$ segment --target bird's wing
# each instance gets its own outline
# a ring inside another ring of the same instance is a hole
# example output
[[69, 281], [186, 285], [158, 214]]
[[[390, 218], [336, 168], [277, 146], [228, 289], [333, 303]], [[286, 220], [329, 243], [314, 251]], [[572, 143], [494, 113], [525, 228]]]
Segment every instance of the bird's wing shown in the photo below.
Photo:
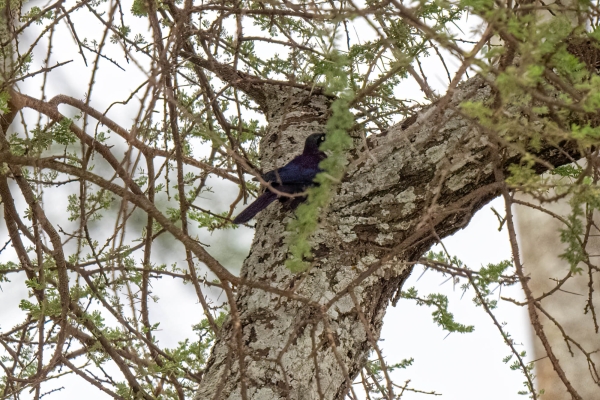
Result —
[[270, 171], [263, 175], [263, 179], [269, 182], [286, 184], [291, 183], [303, 183], [310, 184], [320, 170], [318, 166], [320, 160], [314, 157], [309, 157], [300, 155], [283, 167], [276, 170]]

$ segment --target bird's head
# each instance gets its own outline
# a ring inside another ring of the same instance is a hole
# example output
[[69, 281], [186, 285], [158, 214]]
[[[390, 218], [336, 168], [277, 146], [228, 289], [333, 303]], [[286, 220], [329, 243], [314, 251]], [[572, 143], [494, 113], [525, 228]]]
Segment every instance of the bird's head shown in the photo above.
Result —
[[325, 133], [316, 133], [309, 136], [306, 138], [303, 154], [314, 154], [320, 152], [319, 148], [321, 144], [325, 141]]

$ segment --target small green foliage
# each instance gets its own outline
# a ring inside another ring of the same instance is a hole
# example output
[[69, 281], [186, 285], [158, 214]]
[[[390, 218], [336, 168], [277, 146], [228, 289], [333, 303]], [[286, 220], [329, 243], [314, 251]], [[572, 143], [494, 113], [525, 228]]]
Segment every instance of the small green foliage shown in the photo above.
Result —
[[577, 179], [584, 170], [579, 165], [575, 164], [568, 164], [558, 167], [557, 167], [550, 171], [550, 174], [568, 178]]
[[[9, 261], [4, 263], [0, 263], [0, 283], [3, 282], [10, 282], [9, 278], [8, 280], [9, 273], [15, 271], [19, 271], [20, 269], [19, 265], [11, 261]], [[0, 289], [1, 291], [1, 286]]]
[[488, 263], [487, 266], [481, 268], [477, 277], [477, 281], [482, 288], [487, 288], [490, 284], [495, 283], [500, 283], [500, 279], [502, 275], [506, 274], [507, 269], [512, 268], [513, 264], [511, 260], [504, 260], [497, 263]]
[[450, 264], [459, 267], [463, 267], [463, 262], [455, 256], [452, 256], [450, 259], [444, 251], [434, 252], [435, 251], [430, 251], [426, 254], [426, 258], [443, 263]]
[[469, 101], [465, 101], [460, 104], [461, 110], [467, 115], [472, 118], [477, 120], [481, 123], [485, 125], [491, 124], [491, 119], [493, 112], [491, 109], [481, 102]]
[[66, 145], [72, 144], [77, 141], [77, 137], [73, 134], [70, 128], [73, 122], [70, 118], [63, 118], [58, 124], [54, 125], [51, 131], [52, 137], [55, 142], [59, 144]]
[[371, 395], [382, 395], [382, 398], [388, 398], [387, 391], [387, 384], [384, 372], [384, 367], [388, 374], [389, 374], [396, 370], [402, 369], [406, 369], [412, 365], [414, 361], [414, 358], [402, 359], [399, 363], [391, 364], [387, 364], [384, 360], [385, 365], [378, 359], [374, 359], [368, 360], [364, 368], [369, 378], [373, 380], [375, 384], [371, 385], [363, 381], [365, 387]]
[[[534, 369], [535, 365], [533, 361], [525, 364], [524, 372], [522, 366], [518, 359], [515, 359], [515, 354], [510, 354], [504, 357], [502, 361], [507, 365], [512, 359], [513, 361], [509, 366], [510, 369], [514, 371], [522, 371], [528, 375], [533, 377]], [[530, 395], [536, 389], [531, 386], [529, 380], [523, 381], [523, 386], [525, 386], [526, 390], [522, 390], [517, 393], [520, 395]], [[527, 357], [527, 352], [524, 350], [518, 353], [519, 357], [523, 360]], [[512, 342], [513, 340], [508, 332], [505, 339]], [[543, 388], [538, 394], [543, 394]]]
[[116, 44], [120, 42], [123, 38], [127, 38], [131, 32], [131, 28], [129, 26], [123, 25], [117, 25], [114, 27], [116, 31], [111, 35], [110, 40], [111, 43]]
[[[579, 124], [573, 124], [571, 132], [573, 138], [578, 140], [583, 144], [590, 145], [596, 143], [598, 143], [598, 139], [600, 139], [600, 127], [593, 127], [589, 124], [582, 126], [577, 125]], [[597, 107], [594, 108], [600, 108], [600, 101]], [[597, 98], [600, 100], [600, 97]]]
[[[60, 299], [57, 293], [57, 290], [53, 288], [48, 288], [43, 292], [46, 296], [46, 300], [43, 304], [43, 311], [41, 306], [28, 300], [22, 299], [19, 304], [19, 308], [24, 311], [28, 312], [32, 319], [37, 320], [41, 319], [43, 317], [59, 317], [61, 314], [61, 306]], [[39, 287], [36, 283], [27, 286], [33, 289]]]
[[21, 20], [22, 22], [26, 22], [30, 20], [34, 20], [37, 25], [42, 25], [45, 19], [50, 21], [54, 19], [54, 13], [50, 10], [43, 14], [41, 12], [43, 11], [37, 6], [33, 6], [30, 10], [22, 15]]
[[49, 135], [45, 134], [43, 136], [38, 134], [39, 130], [37, 128], [33, 130], [34, 136], [34, 140], [23, 139], [16, 134], [12, 134], [9, 138], [10, 150], [12, 154], [20, 156], [32, 153], [33, 155], [38, 154], [42, 151], [46, 149], [51, 143]]
[[416, 304], [420, 306], [432, 306], [436, 308], [432, 313], [434, 322], [444, 330], [449, 331], [447, 332], [469, 333], [474, 331], [474, 326], [461, 324], [455, 321], [453, 314], [448, 311], [448, 301], [447, 296], [440, 294], [430, 294], [425, 298], [419, 297], [416, 288], [412, 287], [407, 290], [402, 292], [402, 297], [408, 299], [416, 300]]
[[131, 9], [131, 11], [134, 16], [141, 17], [147, 16], [148, 12], [147, 6], [146, 3], [148, 0], [134, 0]]
[[[377, 376], [381, 380], [383, 380], [381, 373], [383, 371], [383, 367], [379, 359], [369, 360], [365, 367], [370, 373]], [[412, 365], [414, 361], [414, 358], [410, 358], [408, 359], [404, 359], [397, 363], [390, 365], [386, 363], [385, 367], [389, 373], [397, 369], [406, 369]]]
[[[497, 263], [490, 263], [480, 269], [478, 275], [473, 276], [472, 283], [476, 286], [481, 296], [490, 310], [497, 308], [498, 300], [490, 297], [496, 288], [503, 284], [502, 275], [506, 275], [506, 271], [514, 266], [511, 260], [504, 260]], [[473, 299], [474, 303], [479, 306], [481, 305], [481, 300], [477, 295]]]
[[11, 111], [8, 105], [8, 101], [10, 100], [10, 96], [8, 92], [9, 91], [0, 91], [0, 113], [5, 114]]
[[494, 8], [494, 0], [460, 0], [459, 4], [462, 7], [472, 9], [474, 13], [479, 14], [485, 14], [490, 11]]
[[148, 180], [148, 176], [143, 174], [134, 179], [134, 182], [141, 188], [147, 184]]
[[[88, 191], [86, 198], [84, 211], [89, 222], [100, 220], [103, 216], [102, 210], [108, 210], [112, 205], [115, 198], [111, 192], [103, 189], [94, 192]], [[81, 212], [82, 212], [79, 195], [71, 194], [66, 198], [68, 199], [67, 210], [69, 213], [69, 220], [74, 221], [82, 217]]]
[[166, 209], [166, 213], [168, 216], [170, 221], [172, 222], [176, 222], [180, 221], [181, 213], [180, 209], [179, 208], [169, 207]]
[[35, 156], [39, 155], [44, 151], [49, 149], [55, 143], [66, 146], [76, 142], [77, 138], [72, 132], [70, 128], [73, 120], [65, 118], [58, 123], [49, 125], [45, 127], [37, 127], [31, 130], [32, 137], [25, 138], [17, 134], [12, 134], [9, 139], [11, 153], [18, 155], [30, 155]]
[[309, 241], [310, 235], [317, 229], [318, 223], [319, 210], [326, 207], [329, 203], [335, 186], [342, 178], [346, 162], [346, 152], [352, 146], [352, 141], [347, 132], [353, 126], [354, 118], [348, 108], [353, 95], [347, 88], [348, 83], [344, 68], [347, 64], [347, 59], [336, 53], [331, 53], [331, 59], [330, 68], [325, 71], [328, 92], [337, 95], [337, 99], [331, 105], [331, 116], [327, 123], [327, 133], [326, 140], [320, 148], [328, 153], [328, 157], [320, 165], [324, 172], [318, 174], [315, 180], [319, 186], [308, 189], [308, 201], [300, 205], [296, 212], [296, 218], [288, 224], [287, 229], [291, 234], [288, 239], [290, 256], [286, 262], [287, 268], [294, 272], [301, 272], [307, 269], [309, 264], [303, 259], [310, 256], [311, 248]]
[[560, 235], [561, 241], [567, 245], [566, 251], [559, 256], [568, 262], [571, 268], [571, 271], [577, 274], [583, 271], [577, 264], [586, 259], [586, 253], [582, 245], [581, 239], [584, 233], [584, 228], [582, 219], [583, 215], [583, 210], [581, 202], [575, 197], [571, 202], [571, 212], [567, 218], [568, 225], [560, 229]]
[[[130, 10], [134, 16], [139, 17], [146, 17], [148, 14], [148, 2], [153, 1], [157, 10], [163, 8], [167, 7], [159, 0], [134, 0], [133, 4]], [[180, 1], [176, 0], [175, 3], [180, 3]], [[163, 20], [163, 24], [167, 23]]]
[[541, 180], [540, 176], [536, 172], [533, 168], [535, 163], [532, 159], [524, 156], [521, 164], [511, 164], [508, 169], [510, 176], [506, 180], [507, 184], [511, 186], [516, 186], [525, 187], [536, 188]]
[[210, 232], [218, 228], [235, 228], [235, 225], [225, 222], [228, 212], [223, 212], [219, 214], [214, 214], [206, 212], [195, 210], [190, 210], [187, 217], [194, 221], [198, 222], [198, 228], [207, 228]]

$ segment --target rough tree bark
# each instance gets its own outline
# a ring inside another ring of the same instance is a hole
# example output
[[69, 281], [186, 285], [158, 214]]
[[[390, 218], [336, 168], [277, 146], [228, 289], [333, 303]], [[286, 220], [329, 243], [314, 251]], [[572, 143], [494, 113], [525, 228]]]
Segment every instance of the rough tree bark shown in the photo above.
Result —
[[[196, 399], [342, 399], [365, 362], [374, 342], [378, 339], [386, 308], [394, 302], [413, 265], [432, 244], [466, 226], [475, 212], [498, 194], [501, 185], [494, 177], [494, 159], [504, 168], [519, 160], [517, 151], [503, 147], [498, 140], [478, 127], [477, 123], [461, 115], [458, 105], [466, 99], [484, 101], [494, 96], [483, 78], [475, 77], [456, 89], [451, 98], [421, 111], [416, 118], [397, 125], [384, 135], [368, 139], [368, 148], [357, 147], [350, 155], [347, 172], [328, 210], [322, 211], [319, 229], [312, 237], [313, 253], [310, 270], [304, 274], [292, 274], [284, 265], [287, 253], [285, 227], [292, 214], [280, 205], [273, 205], [259, 215], [250, 254], [243, 264], [242, 278], [272, 285], [283, 292], [275, 293], [247, 286], [239, 287], [233, 314], [239, 313], [239, 324], [230, 319], [225, 325], [215, 346]], [[262, 103], [269, 121], [269, 131], [262, 143], [262, 165], [265, 170], [284, 164], [301, 150], [304, 137], [322, 129], [327, 117], [328, 98], [320, 94], [314, 95], [297, 88], [269, 86]], [[540, 158], [555, 166], [569, 162], [569, 154], [548, 145], [536, 153]]]

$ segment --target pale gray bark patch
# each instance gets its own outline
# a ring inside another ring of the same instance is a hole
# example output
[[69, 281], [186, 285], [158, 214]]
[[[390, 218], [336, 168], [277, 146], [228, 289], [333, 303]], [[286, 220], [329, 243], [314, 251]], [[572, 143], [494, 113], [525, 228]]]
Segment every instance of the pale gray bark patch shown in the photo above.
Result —
[[[564, 339], [563, 332], [590, 353], [590, 359], [598, 366], [600, 362], [600, 354], [596, 353], [600, 342], [600, 334], [595, 332], [592, 318], [588, 303], [589, 290], [600, 291], [600, 284], [597, 280], [590, 282], [587, 265], [580, 263], [583, 273], [571, 276], [562, 288], [543, 300], [543, 306], [561, 326], [561, 330], [544, 315], [540, 313], [540, 319], [545, 333], [569, 381], [584, 399], [593, 399], [598, 397], [600, 386], [594, 378], [598, 372], [591, 366], [578, 346], [570, 342], [572, 354]], [[516, 204], [515, 211], [518, 229], [519, 246], [523, 265], [527, 275], [531, 277], [528, 284], [536, 298], [555, 289], [558, 282], [564, 278], [570, 269], [569, 263], [559, 257], [565, 252], [567, 245], [560, 240], [560, 230], [566, 228], [562, 222], [543, 212]], [[547, 398], [560, 400], [573, 398], [566, 390], [548, 358], [547, 354], [538, 337], [532, 332], [534, 355], [536, 361], [536, 385], [538, 390], [543, 389]], [[537, 205], [566, 219], [572, 211], [567, 199], [562, 199], [556, 202], [541, 204], [532, 196], [520, 195], [518, 199]], [[592, 255], [600, 254], [600, 240], [592, 233], [587, 242], [586, 250]], [[600, 301], [597, 297], [592, 300], [596, 310], [600, 309]], [[587, 221], [581, 220], [584, 227]], [[553, 191], [549, 195], [556, 195]], [[594, 219], [598, 221], [597, 215]]]
[[[285, 226], [293, 214], [276, 202], [258, 215], [254, 241], [241, 272], [242, 277], [285, 290], [294, 287], [296, 294], [312, 301], [313, 305], [245, 286], [239, 288], [237, 302], [240, 311], [246, 355], [245, 378], [250, 399], [319, 399], [318, 386], [324, 399], [341, 399], [348, 389], [345, 375], [333, 352], [332, 340], [352, 381], [366, 362], [371, 347], [353, 301], [347, 293], [326, 310], [319, 308], [350, 287], [354, 292], [375, 339], [379, 337], [385, 310], [410, 272], [412, 265], [436, 240], [433, 230], [442, 238], [466, 226], [473, 213], [497, 194], [497, 190], [478, 190], [494, 182], [489, 140], [477, 129], [477, 125], [457, 113], [459, 103], [464, 99], [485, 100], [491, 96], [491, 90], [481, 78], [474, 78], [457, 89], [447, 108], [441, 112], [434, 105], [422, 111], [416, 121], [405, 130], [399, 124], [383, 136], [369, 139], [369, 149], [352, 152], [357, 155], [349, 164], [346, 176], [332, 202], [330, 209], [322, 211], [319, 229], [312, 237], [313, 257], [310, 270], [303, 274], [293, 274], [284, 267], [287, 253]], [[289, 90], [280, 93], [281, 102], [273, 103], [274, 111], [269, 115], [270, 129], [261, 150], [265, 170], [285, 164], [302, 150], [303, 138], [323, 127], [327, 116], [328, 97], [310, 96]], [[235, 345], [232, 340], [233, 326], [229, 320], [215, 346], [196, 399], [239, 399], [241, 378]], [[558, 152], [546, 152], [549, 161], [564, 162]], [[362, 281], [354, 281], [359, 275], [377, 265]], [[329, 326], [329, 337], [324, 322]]]

